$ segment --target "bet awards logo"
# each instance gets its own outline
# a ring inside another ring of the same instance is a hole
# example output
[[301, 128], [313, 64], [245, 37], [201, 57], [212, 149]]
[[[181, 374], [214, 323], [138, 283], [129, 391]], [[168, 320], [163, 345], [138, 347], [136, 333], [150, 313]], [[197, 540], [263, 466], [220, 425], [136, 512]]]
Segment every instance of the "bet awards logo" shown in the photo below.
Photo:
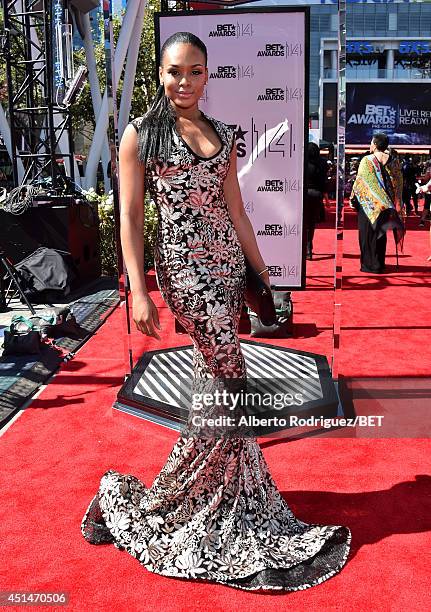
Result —
[[265, 224], [263, 229], [257, 230], [257, 235], [266, 236], [281, 236], [285, 238], [292, 236], [298, 237], [300, 232], [299, 224], [288, 224], [284, 223], [283, 225], [279, 224]]
[[209, 78], [215, 79], [213, 78], [220, 79], [229, 79], [233, 78], [236, 79], [237, 77], [236, 67], [234, 66], [218, 66], [217, 71], [218, 72], [211, 72]]
[[258, 94], [257, 99], [259, 101], [265, 100], [268, 101], [284, 101], [285, 99], [284, 90], [280, 88], [266, 88], [265, 93], [266, 94]]
[[303, 91], [301, 88], [287, 87], [284, 88], [266, 88], [265, 93], [258, 94], [257, 101], [282, 101], [289, 102], [295, 100], [303, 100]]
[[280, 192], [289, 193], [295, 191], [300, 192], [300, 179], [289, 179], [285, 178], [284, 180], [276, 179], [267, 179], [263, 185], [259, 185], [256, 192]]
[[[296, 144], [294, 138], [290, 137], [291, 131], [286, 130], [284, 124], [280, 124], [269, 136], [269, 130], [274, 126], [263, 123], [257, 122], [252, 115], [250, 130], [244, 130], [241, 124], [229, 124], [235, 133], [237, 152], [237, 158], [246, 158], [249, 146], [253, 163], [261, 154], [268, 158], [273, 154], [292, 157], [295, 153], [296, 149]], [[299, 180], [290, 178], [284, 179], [284, 192], [299, 191], [301, 187]], [[259, 191], [271, 191], [272, 189], [265, 189], [266, 182]], [[246, 134], [249, 134], [246, 142]]]
[[235, 66], [229, 65], [227, 66], [218, 66], [216, 72], [210, 73], [209, 78], [212, 79], [231, 79], [254, 78], [254, 69], [253, 65], [239, 65]]
[[396, 127], [396, 117], [397, 113], [396, 108], [386, 105], [382, 105], [366, 104], [365, 109], [365, 113], [354, 113], [349, 117], [348, 122], [349, 125], [353, 124], [360, 125], [358, 124], [368, 125], [374, 128], [391, 128]]
[[257, 191], [274, 192], [282, 192], [283, 190], [283, 181], [281, 180], [273, 180], [267, 179], [263, 185], [258, 186]]
[[243, 130], [240, 124], [231, 124], [228, 126], [235, 130], [235, 136], [237, 151], [237, 157], [242, 158], [246, 156], [247, 152], [247, 147], [246, 143], [245, 136], [248, 132], [248, 130]]
[[257, 57], [285, 57], [285, 46], [282, 44], [269, 44], [269, 43], [265, 45], [265, 49], [257, 51]]
[[299, 270], [297, 265], [285, 266], [287, 265], [278, 266], [280, 265], [269, 265], [268, 268], [269, 276], [272, 277], [280, 278], [284, 279], [292, 277], [298, 277]]
[[257, 230], [257, 235], [264, 236], [280, 236], [287, 237], [287, 225], [283, 223], [283, 227], [281, 224], [265, 224], [263, 229]]
[[269, 126], [265, 123], [261, 124], [256, 122], [253, 116], [251, 119], [251, 161], [254, 162], [262, 153], [265, 158], [272, 156], [272, 154], [280, 155], [284, 157], [288, 154], [291, 158], [296, 148], [294, 140], [290, 137], [291, 131], [286, 130], [284, 125], [280, 124], [276, 130], [272, 130], [271, 137], [267, 134], [272, 125]]
[[209, 32], [209, 37], [235, 37], [237, 38], [245, 36], [253, 36], [253, 25], [249, 23], [250, 24], [243, 24], [237, 23], [235, 24], [230, 23], [226, 24], [217, 24], [216, 29]]
[[289, 43], [287, 42], [283, 44], [279, 43], [267, 43], [264, 48], [257, 52], [257, 57], [281, 57], [288, 58], [292, 56], [303, 56], [303, 48], [302, 44], [298, 43]]

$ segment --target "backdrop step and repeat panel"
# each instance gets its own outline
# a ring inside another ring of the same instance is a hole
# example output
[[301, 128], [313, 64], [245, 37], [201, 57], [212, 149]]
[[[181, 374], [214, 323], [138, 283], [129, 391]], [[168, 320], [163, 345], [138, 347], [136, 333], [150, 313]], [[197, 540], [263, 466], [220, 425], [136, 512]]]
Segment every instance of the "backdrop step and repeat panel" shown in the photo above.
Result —
[[269, 268], [272, 285], [278, 289], [294, 289], [305, 288], [305, 264], [303, 242], [304, 143], [308, 143], [308, 95], [309, 17], [308, 8], [296, 8], [216, 11], [167, 14], [156, 14], [156, 46], [158, 54], [165, 40], [176, 31], [191, 31], [207, 45], [209, 80], [199, 107], [208, 115], [226, 123], [235, 129], [238, 157], [238, 174], [245, 208], [254, 228], [262, 255]]

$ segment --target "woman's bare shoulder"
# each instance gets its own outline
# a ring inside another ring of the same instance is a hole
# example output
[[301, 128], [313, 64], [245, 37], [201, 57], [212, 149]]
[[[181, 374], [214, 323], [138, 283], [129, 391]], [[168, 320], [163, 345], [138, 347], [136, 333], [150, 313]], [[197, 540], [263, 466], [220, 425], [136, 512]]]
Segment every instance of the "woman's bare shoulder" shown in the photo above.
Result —
[[121, 137], [120, 145], [119, 150], [120, 157], [123, 161], [127, 160], [131, 161], [137, 158], [139, 137], [138, 132], [139, 128], [131, 121], [126, 127]]

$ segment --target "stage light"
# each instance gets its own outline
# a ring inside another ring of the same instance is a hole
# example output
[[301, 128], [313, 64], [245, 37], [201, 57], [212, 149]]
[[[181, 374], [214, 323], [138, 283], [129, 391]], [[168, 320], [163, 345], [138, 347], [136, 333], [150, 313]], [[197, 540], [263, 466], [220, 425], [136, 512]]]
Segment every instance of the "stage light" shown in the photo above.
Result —
[[62, 105], [69, 106], [79, 97], [85, 84], [88, 72], [88, 68], [85, 66], [80, 66], [75, 75], [65, 94]]

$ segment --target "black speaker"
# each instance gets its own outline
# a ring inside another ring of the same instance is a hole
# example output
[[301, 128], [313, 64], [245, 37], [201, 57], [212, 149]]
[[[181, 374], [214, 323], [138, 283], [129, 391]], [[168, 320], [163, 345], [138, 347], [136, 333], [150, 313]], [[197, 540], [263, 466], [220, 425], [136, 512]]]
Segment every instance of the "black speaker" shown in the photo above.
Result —
[[69, 0], [69, 2], [72, 6], [76, 7], [79, 11], [83, 13], [87, 13], [96, 8], [100, 5], [100, 0]]
[[78, 276], [72, 288], [100, 277], [101, 271], [99, 224], [97, 208], [71, 198], [59, 198], [55, 201], [36, 201], [31, 208], [21, 215], [13, 215], [0, 209], [0, 241], [8, 257], [16, 264], [42, 246], [70, 252], [78, 272]]

